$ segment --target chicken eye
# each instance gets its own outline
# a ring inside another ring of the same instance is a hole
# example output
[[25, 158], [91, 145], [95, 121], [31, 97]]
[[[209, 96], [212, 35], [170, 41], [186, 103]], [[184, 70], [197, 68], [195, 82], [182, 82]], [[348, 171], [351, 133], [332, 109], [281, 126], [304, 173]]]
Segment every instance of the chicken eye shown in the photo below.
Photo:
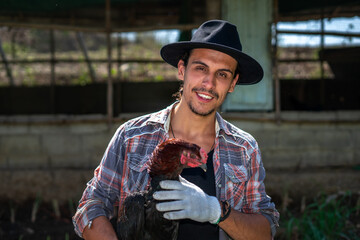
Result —
[[197, 157], [196, 154], [192, 153], [190, 155], [191, 158], [196, 158]]

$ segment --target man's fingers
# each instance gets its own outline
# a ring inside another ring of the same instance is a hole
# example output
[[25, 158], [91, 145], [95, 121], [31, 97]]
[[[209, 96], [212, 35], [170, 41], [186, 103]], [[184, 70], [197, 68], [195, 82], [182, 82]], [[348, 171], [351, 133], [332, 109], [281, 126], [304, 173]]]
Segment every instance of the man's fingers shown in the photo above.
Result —
[[169, 202], [164, 202], [156, 204], [156, 208], [158, 211], [165, 212], [172, 211], [176, 211], [184, 209], [184, 202], [182, 201], [171, 201]]
[[193, 184], [191, 183], [184, 178], [180, 176], [179, 175], [179, 180], [181, 183], [181, 185], [183, 185], [186, 184], [184, 185], [191, 184], [189, 185]]
[[171, 191], [158, 191], [153, 194], [154, 199], [159, 200], [176, 200], [183, 199], [184, 195], [182, 191], [173, 190]]
[[178, 190], [182, 189], [183, 186], [182, 185], [179, 181], [173, 180], [164, 180], [160, 182], [160, 187], [164, 189], [171, 190]]
[[185, 210], [181, 210], [181, 211], [168, 212], [164, 213], [164, 218], [168, 219], [169, 220], [176, 220], [188, 218], [187, 217], [186, 215], [187, 215]]

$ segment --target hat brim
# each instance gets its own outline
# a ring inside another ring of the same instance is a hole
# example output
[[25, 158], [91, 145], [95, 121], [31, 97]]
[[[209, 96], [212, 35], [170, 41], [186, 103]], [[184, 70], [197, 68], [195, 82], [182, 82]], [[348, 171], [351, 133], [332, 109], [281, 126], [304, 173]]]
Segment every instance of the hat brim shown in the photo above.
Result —
[[261, 65], [254, 59], [248, 55], [236, 49], [232, 48], [222, 45], [213, 43], [209, 43], [189, 41], [182, 42], [172, 43], [166, 45], [162, 47], [160, 53], [163, 59], [172, 66], [177, 67], [178, 62], [184, 53], [192, 49], [199, 48], [206, 48], [216, 50], [224, 53], [229, 55], [237, 60], [240, 71], [240, 77], [237, 83], [239, 85], [248, 85], [257, 83], [262, 80], [264, 74]]

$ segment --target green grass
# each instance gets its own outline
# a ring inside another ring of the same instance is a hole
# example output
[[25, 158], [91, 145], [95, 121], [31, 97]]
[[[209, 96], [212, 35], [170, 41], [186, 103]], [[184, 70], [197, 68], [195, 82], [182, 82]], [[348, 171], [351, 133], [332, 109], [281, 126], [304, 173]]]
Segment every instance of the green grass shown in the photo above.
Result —
[[316, 240], [349, 239], [353, 240], [360, 239], [358, 226], [356, 226], [356, 222], [358, 222], [359, 217], [359, 197], [348, 192], [329, 196], [322, 195], [314, 199], [314, 201], [308, 205], [306, 207], [302, 213], [294, 213], [288, 210], [282, 214], [281, 226], [283, 231], [279, 239], [293, 239]]

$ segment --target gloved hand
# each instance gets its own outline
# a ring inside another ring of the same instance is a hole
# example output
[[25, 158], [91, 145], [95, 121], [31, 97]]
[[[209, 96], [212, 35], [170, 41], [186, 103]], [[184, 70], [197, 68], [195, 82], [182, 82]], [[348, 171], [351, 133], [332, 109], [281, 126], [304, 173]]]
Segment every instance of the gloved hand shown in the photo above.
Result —
[[220, 204], [216, 197], [207, 195], [204, 191], [194, 184], [180, 177], [180, 181], [165, 180], [160, 182], [160, 187], [167, 190], [165, 191], [158, 191], [153, 194], [153, 197], [158, 200], [173, 200], [175, 201], [163, 202], [156, 204], [157, 211], [165, 212], [164, 218], [171, 220], [183, 219], [187, 218], [195, 221], [202, 222], [208, 221], [214, 224], [217, 222], [221, 214]]

